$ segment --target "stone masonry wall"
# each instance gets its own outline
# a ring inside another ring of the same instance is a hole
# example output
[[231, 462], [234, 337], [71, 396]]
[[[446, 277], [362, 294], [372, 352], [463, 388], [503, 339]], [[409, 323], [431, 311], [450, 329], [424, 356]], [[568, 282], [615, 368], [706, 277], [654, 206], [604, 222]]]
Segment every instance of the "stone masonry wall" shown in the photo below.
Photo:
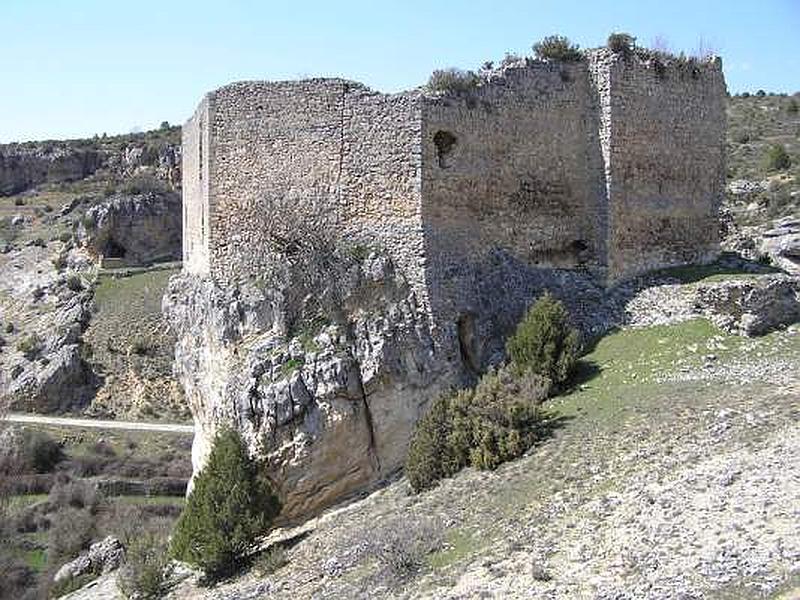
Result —
[[452, 316], [476, 310], [478, 288], [472, 282], [475, 266], [486, 263], [491, 253], [503, 252], [526, 268], [601, 268], [604, 260], [605, 233], [603, 163], [598, 137], [598, 126], [589, 76], [585, 66], [537, 62], [523, 62], [496, 75], [467, 98], [430, 98], [423, 109], [423, 221], [425, 226], [428, 279], [434, 307], [439, 314]]
[[[189, 271], [211, 274], [216, 281], [258, 280], [270, 259], [268, 226], [275, 215], [271, 200], [309, 205], [307, 217], [314, 227], [333, 227], [348, 244], [385, 249], [438, 323], [452, 324], [466, 314], [490, 311], [517, 314], [503, 303], [530, 297], [531, 270], [584, 269], [611, 283], [653, 268], [708, 260], [717, 254], [717, 209], [724, 186], [724, 82], [719, 62], [670, 60], [663, 66], [643, 56], [598, 49], [574, 64], [525, 60], [489, 73], [477, 89], [466, 95], [438, 96], [416, 91], [386, 96], [344, 79], [234, 83], [209, 94], [184, 130], [185, 262]], [[504, 289], [500, 304], [486, 301], [485, 279], [499, 259], [518, 283]]]
[[661, 65], [598, 50], [596, 55], [609, 71], [610, 147], [609, 160], [609, 280], [624, 279], [645, 271], [672, 265], [712, 261], [719, 252], [718, 225], [718, 210], [724, 190], [725, 85], [719, 61], [690, 63], [686, 61], [674, 60]]
[[208, 273], [210, 269], [209, 252], [209, 210], [209, 144], [208, 137], [209, 107], [208, 100], [204, 99], [193, 116], [182, 128], [182, 170], [184, 174], [182, 187], [183, 201], [183, 266], [188, 272], [199, 273]]
[[258, 279], [268, 259], [267, 226], [271, 218], [269, 200], [282, 198], [282, 202], [314, 203], [307, 217], [319, 227], [336, 226], [346, 241], [355, 245], [377, 245], [387, 250], [404, 272], [422, 288], [421, 262], [422, 250], [419, 208], [419, 109], [414, 95], [389, 96], [373, 92], [361, 85], [342, 80], [313, 80], [296, 82], [246, 82], [229, 85], [209, 95], [211, 228], [210, 271], [216, 280]]

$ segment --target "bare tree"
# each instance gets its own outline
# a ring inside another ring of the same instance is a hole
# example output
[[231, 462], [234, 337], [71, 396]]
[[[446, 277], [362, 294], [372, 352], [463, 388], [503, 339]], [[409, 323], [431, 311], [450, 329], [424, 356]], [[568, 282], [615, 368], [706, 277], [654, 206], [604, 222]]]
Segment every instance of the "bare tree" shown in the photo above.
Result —
[[298, 329], [302, 323], [321, 319], [328, 320], [337, 320], [340, 314], [350, 279], [350, 270], [354, 263], [353, 253], [345, 251], [341, 230], [329, 198], [321, 194], [313, 194], [297, 198], [289, 194], [278, 194], [261, 200], [263, 207], [271, 215], [265, 231], [271, 254], [268, 267], [262, 278], [264, 286], [281, 297], [287, 326], [290, 331]]

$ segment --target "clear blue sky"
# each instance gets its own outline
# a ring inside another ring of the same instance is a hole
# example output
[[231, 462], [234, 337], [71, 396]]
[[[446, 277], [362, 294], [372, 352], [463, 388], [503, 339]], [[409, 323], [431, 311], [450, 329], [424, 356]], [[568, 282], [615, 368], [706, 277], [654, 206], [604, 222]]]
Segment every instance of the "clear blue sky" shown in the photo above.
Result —
[[583, 47], [602, 45], [610, 31], [628, 31], [648, 46], [657, 35], [666, 39], [673, 51], [694, 51], [701, 41], [722, 55], [730, 91], [800, 91], [800, 0], [554, 0], [437, 1], [433, 0], [362, 1], [342, 0], [277, 2], [249, 0], [0, 0], [0, 75], [0, 142], [110, 134], [157, 127], [162, 120], [183, 123], [205, 92], [234, 80], [337, 76], [359, 80], [381, 91], [395, 91], [423, 84], [432, 69], [450, 66], [474, 69], [484, 60], [501, 58], [505, 51], [528, 53], [532, 42], [552, 33], [563, 33]]

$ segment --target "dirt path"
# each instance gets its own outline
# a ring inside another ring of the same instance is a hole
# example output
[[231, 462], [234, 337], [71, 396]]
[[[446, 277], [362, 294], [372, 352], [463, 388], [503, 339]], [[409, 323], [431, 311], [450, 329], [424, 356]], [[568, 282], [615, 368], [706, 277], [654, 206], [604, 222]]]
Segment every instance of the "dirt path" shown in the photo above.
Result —
[[190, 434], [194, 433], [194, 426], [182, 424], [139, 422], [104, 420], [43, 416], [16, 413], [8, 415], [5, 420], [12, 423], [60, 426], [82, 428], [113, 429], [135, 431], [145, 431]]

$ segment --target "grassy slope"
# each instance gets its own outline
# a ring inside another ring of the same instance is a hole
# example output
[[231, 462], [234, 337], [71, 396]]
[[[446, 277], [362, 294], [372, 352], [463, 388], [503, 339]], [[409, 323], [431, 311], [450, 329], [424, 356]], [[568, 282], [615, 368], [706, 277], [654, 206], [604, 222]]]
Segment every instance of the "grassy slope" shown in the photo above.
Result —
[[[370, 540], [383, 535], [382, 526], [398, 516], [411, 532], [419, 522], [433, 518], [446, 524], [444, 547], [427, 558], [427, 569], [423, 577], [402, 587], [402, 597], [436, 596], [453, 587], [465, 573], [473, 572], [478, 566], [502, 561], [518, 551], [533, 552], [540, 545], [554, 549], [547, 562], [559, 579], [569, 572], [574, 545], [580, 546], [582, 528], [604, 526], [587, 506], [627, 490], [634, 481], [660, 470], [667, 479], [675, 468], [685, 468], [700, 458], [692, 450], [703, 447], [703, 439], [721, 410], [743, 415], [772, 395], [776, 422], [784, 422], [791, 415], [792, 401], [781, 395], [767, 382], [755, 380], [747, 385], [671, 380], [685, 369], [702, 369], [707, 354], [715, 354], [714, 368], [723, 369], [742, 360], [767, 363], [777, 355], [800, 366], [800, 333], [781, 331], [753, 340], [727, 335], [702, 318], [681, 324], [615, 332], [601, 340], [582, 361], [582, 380], [573, 391], [550, 402], [552, 434], [525, 457], [487, 473], [468, 470], [427, 493], [409, 497], [404, 483], [397, 483], [319, 525], [317, 531], [292, 552], [290, 565], [278, 580], [301, 597], [337, 597], [362, 593], [375, 585], [375, 562], [372, 557], [363, 559], [338, 580], [325, 579], [322, 583], [298, 583], [302, 574], [318, 568], [319, 557], [337, 556], [358, 541], [359, 530]], [[753, 427], [743, 421], [730, 430], [729, 448], [759, 443], [773, 425]], [[733, 598], [753, 598], [732, 585], [725, 588]], [[520, 568], [529, 573], [529, 561]]]
[[91, 361], [94, 371], [103, 377], [103, 385], [92, 404], [91, 413], [127, 418], [180, 420], [188, 418], [188, 410], [183, 400], [182, 391], [172, 377], [172, 365], [175, 340], [161, 314], [161, 301], [169, 279], [178, 270], [174, 268], [137, 273], [122, 277], [106, 274], [100, 276], [95, 289], [96, 311], [84, 336], [84, 341], [91, 346]]

